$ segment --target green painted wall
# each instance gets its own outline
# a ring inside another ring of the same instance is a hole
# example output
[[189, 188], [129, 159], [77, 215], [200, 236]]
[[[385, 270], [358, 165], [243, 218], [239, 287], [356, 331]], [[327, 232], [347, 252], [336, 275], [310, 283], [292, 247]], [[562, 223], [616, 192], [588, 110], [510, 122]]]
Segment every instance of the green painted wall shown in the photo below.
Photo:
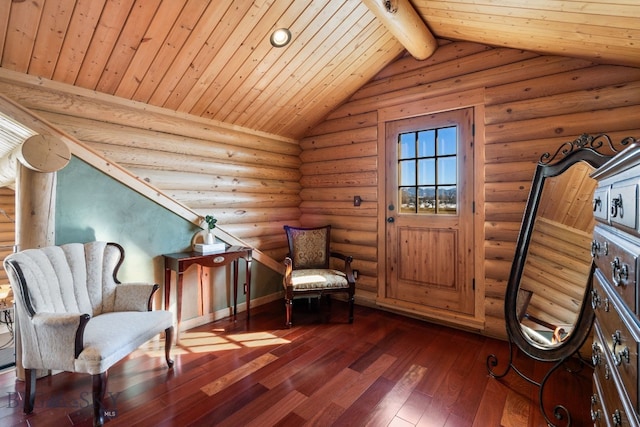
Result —
[[[92, 241], [96, 240], [117, 242], [124, 247], [126, 256], [118, 277], [123, 282], [143, 281], [163, 284], [164, 276], [163, 253], [190, 251], [192, 237], [200, 228], [124, 185], [76, 157], [72, 157], [70, 163], [57, 174], [55, 235], [57, 244]], [[212, 289], [212, 300], [210, 304], [214, 311], [228, 306], [229, 302], [226, 292], [230, 282], [230, 271], [198, 271], [198, 267], [191, 267], [185, 276], [183, 319], [191, 318], [198, 311], [195, 306], [197, 287], [192, 283], [201, 281]], [[252, 299], [274, 293], [281, 289], [281, 276], [260, 264], [253, 261], [252, 274]], [[241, 260], [239, 283], [244, 283], [244, 266]], [[238, 301], [243, 302], [245, 297], [241, 294]]]

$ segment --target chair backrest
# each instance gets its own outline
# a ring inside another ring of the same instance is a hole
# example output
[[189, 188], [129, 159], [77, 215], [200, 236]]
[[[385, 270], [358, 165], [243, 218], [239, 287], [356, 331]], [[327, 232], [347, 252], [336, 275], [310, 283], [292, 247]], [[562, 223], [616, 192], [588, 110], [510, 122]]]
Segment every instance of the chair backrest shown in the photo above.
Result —
[[287, 237], [289, 249], [289, 255], [292, 260], [292, 269], [298, 269], [325, 268], [329, 268], [330, 256], [330, 237], [331, 225], [310, 228], [294, 227], [285, 225], [284, 227]]
[[118, 282], [116, 276], [124, 256], [124, 249], [115, 243], [97, 242], [76, 243], [26, 250], [7, 256], [4, 263], [14, 293], [31, 317], [38, 312], [61, 313], [72, 312], [89, 314], [94, 317], [104, 312], [113, 311], [115, 300], [115, 289]]

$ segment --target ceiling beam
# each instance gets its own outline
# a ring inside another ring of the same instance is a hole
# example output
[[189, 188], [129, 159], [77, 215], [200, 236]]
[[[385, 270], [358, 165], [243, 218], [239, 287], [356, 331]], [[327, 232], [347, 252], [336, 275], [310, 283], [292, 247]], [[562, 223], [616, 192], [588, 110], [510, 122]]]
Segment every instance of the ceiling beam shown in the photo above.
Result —
[[424, 60], [433, 54], [438, 46], [436, 39], [408, 0], [362, 0], [365, 5], [371, 10], [387, 29], [405, 48], [416, 60]]

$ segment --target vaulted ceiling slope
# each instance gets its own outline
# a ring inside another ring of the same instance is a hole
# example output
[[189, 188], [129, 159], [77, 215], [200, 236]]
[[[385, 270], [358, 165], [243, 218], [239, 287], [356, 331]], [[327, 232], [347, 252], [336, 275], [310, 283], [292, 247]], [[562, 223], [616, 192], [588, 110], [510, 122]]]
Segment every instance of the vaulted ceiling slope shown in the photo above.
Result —
[[[0, 2], [0, 66], [12, 70], [281, 136], [299, 138], [404, 51], [402, 46], [360, 0], [14, 0]], [[433, 33], [440, 39], [464, 40], [528, 50], [548, 54], [581, 57], [608, 63], [640, 66], [640, 3], [636, 0], [410, 0]], [[269, 42], [269, 34], [278, 27], [289, 27], [294, 39], [286, 48], [273, 48]]]

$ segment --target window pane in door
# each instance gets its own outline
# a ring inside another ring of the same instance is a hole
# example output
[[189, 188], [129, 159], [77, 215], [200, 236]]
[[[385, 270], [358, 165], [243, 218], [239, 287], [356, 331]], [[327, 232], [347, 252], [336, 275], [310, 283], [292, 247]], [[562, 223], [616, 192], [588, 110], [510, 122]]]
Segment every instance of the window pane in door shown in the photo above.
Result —
[[438, 149], [438, 156], [451, 155], [456, 154], [457, 140], [457, 127], [453, 127], [443, 128], [438, 129], [438, 135], [437, 139]]
[[457, 180], [458, 176], [457, 163], [457, 126], [446, 127], [420, 130], [403, 133], [398, 136], [398, 187], [400, 202], [400, 213], [439, 214], [457, 214]]

